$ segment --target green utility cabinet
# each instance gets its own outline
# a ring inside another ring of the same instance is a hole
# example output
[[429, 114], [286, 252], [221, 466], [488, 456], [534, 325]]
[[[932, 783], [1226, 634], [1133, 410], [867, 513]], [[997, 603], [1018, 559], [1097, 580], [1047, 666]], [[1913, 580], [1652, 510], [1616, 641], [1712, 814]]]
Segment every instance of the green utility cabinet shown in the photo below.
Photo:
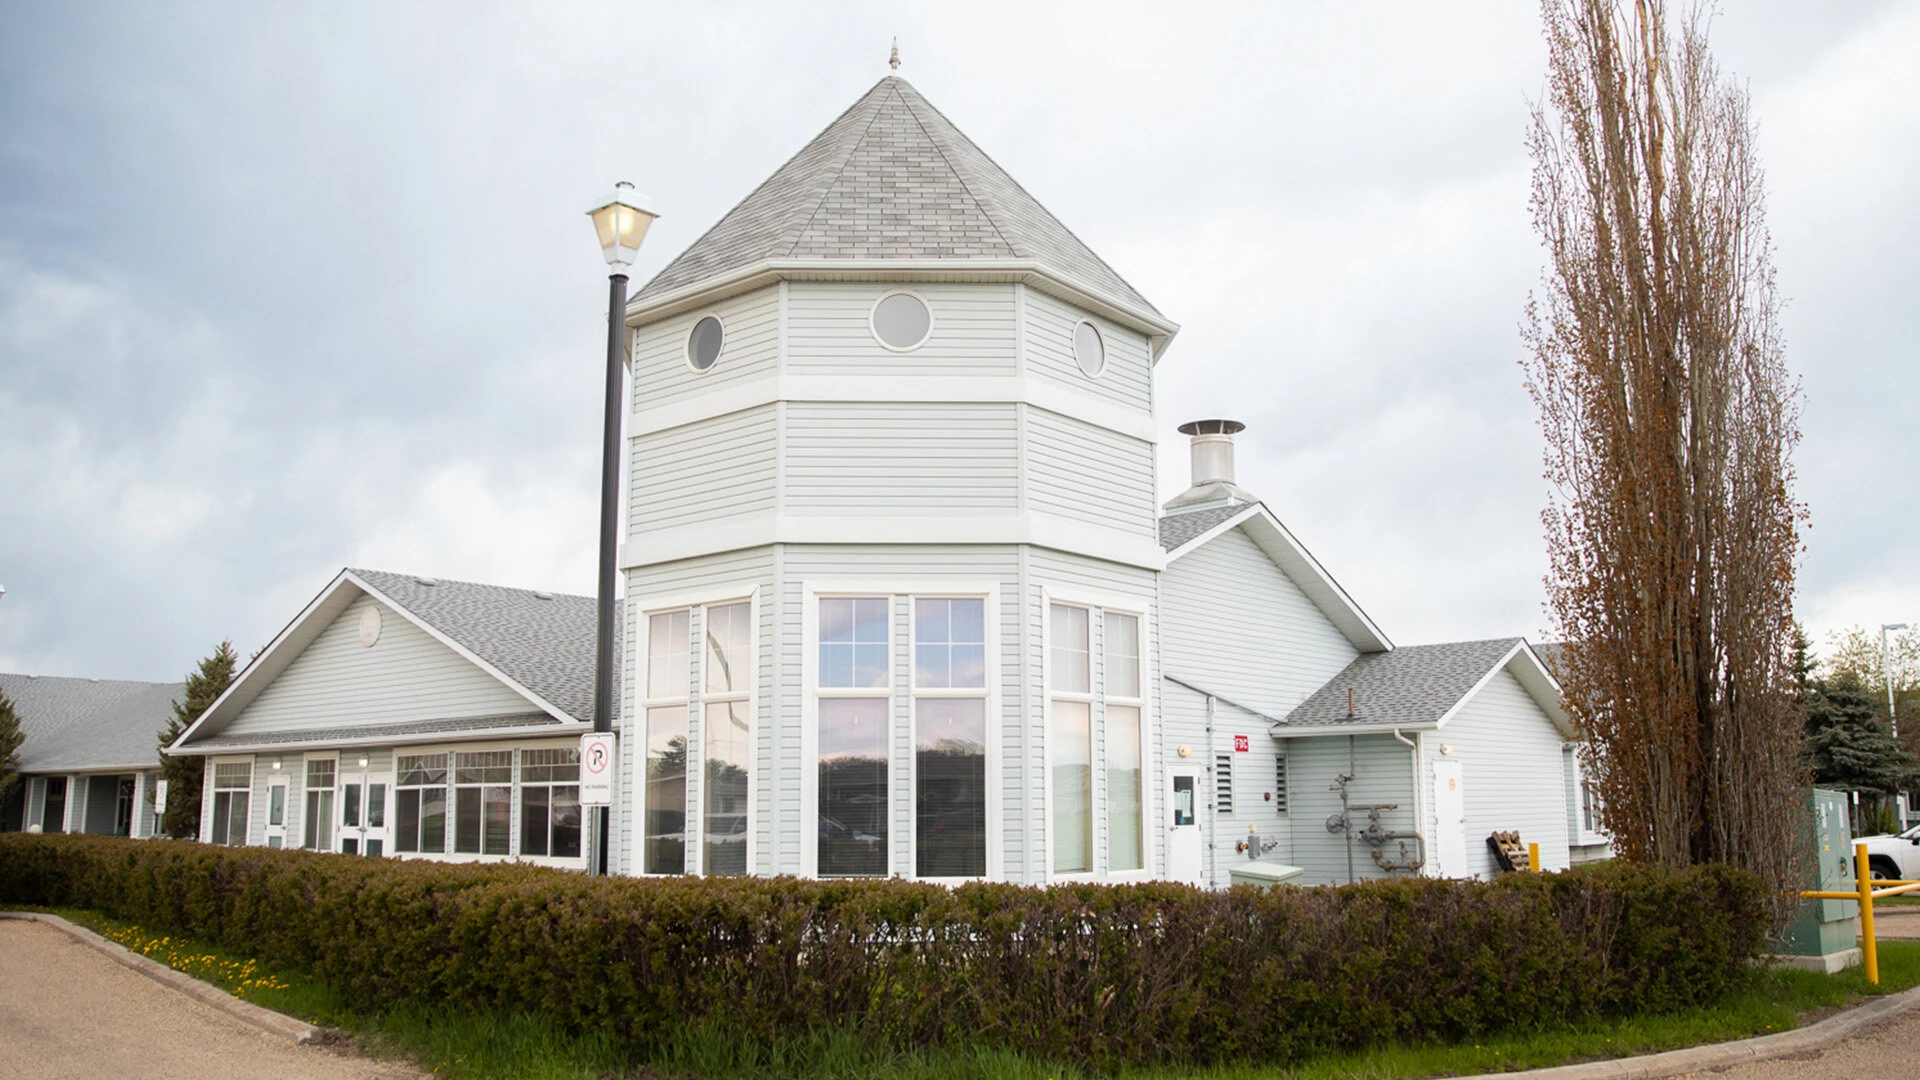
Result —
[[[1782, 959], [1793, 966], [1835, 972], [1862, 962], [1858, 945], [1858, 902], [1849, 900], [1803, 900], [1798, 913], [1786, 931], [1778, 951]], [[1803, 889], [1811, 891], [1853, 891], [1857, 886], [1853, 871], [1852, 847], [1847, 798], [1843, 792], [1814, 788], [1806, 842], [1810, 846], [1803, 852], [1804, 878]]]

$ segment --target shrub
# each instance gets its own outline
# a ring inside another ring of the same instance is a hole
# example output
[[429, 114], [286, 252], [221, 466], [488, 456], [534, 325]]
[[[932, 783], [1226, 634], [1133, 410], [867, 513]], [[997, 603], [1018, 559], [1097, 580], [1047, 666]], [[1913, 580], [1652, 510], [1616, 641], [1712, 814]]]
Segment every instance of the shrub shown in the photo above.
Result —
[[1176, 884], [1026, 886], [768, 878], [599, 879], [523, 865], [461, 865], [79, 836], [0, 835], [0, 901], [89, 908], [311, 973], [334, 985], [352, 1007], [383, 1010], [407, 1002], [544, 1016], [568, 1029], [608, 1031], [644, 1053], [674, 1033], [713, 1024], [745, 1040], [838, 1029], [895, 1049], [982, 1044], [1098, 1066], [1281, 1061], [1395, 1041], [1453, 1040], [1703, 1004], [1723, 995], [1764, 942], [1763, 886], [1751, 874], [1719, 866], [1676, 871], [1614, 863], [1552, 875], [1509, 875], [1495, 882], [1385, 881], [1335, 888], [1206, 891]]

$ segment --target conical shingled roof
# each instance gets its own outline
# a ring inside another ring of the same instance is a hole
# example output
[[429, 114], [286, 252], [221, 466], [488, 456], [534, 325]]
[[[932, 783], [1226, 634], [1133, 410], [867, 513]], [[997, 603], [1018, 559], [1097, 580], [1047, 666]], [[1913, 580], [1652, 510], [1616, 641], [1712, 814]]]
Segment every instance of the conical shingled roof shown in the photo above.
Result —
[[1031, 260], [1095, 293], [1156, 316], [1158, 311], [904, 80], [891, 74], [881, 81], [640, 290], [633, 302], [640, 303], [771, 260]]

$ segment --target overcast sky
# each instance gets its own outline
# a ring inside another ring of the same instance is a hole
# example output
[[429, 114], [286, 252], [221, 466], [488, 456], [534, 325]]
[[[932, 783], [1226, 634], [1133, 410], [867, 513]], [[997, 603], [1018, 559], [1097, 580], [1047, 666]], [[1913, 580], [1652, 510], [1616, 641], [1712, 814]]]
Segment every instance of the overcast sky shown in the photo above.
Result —
[[[1526, 111], [1543, 86], [1544, 51], [1531, 3], [1336, 6], [1053, 5], [903, 4], [7, 4], [0, 7], [0, 585], [0, 671], [176, 680], [224, 637], [247, 655], [271, 638], [345, 564], [590, 594], [595, 550], [605, 271], [582, 210], [614, 179], [631, 179], [663, 209], [634, 274], [646, 279], [880, 78], [895, 34], [913, 84], [1183, 329], [1157, 369], [1162, 499], [1186, 486], [1184, 419], [1241, 418], [1239, 473], [1400, 644], [1543, 631], [1540, 442], [1522, 382], [1519, 324], [1543, 262], [1527, 218]], [[1716, 55], [1753, 90], [1768, 181], [1789, 358], [1807, 393], [1798, 495], [1810, 506], [1798, 612], [1815, 630], [1920, 618], [1915, 350], [1920, 319], [1920, 4], [1735, 3], [1714, 24]]]

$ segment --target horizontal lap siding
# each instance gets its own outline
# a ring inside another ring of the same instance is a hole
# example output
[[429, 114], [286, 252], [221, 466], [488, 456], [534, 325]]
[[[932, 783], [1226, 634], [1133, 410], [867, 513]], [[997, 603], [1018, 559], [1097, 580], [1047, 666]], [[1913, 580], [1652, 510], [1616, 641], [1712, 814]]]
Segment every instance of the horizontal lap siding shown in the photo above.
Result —
[[1028, 504], [1032, 509], [1112, 528], [1135, 535], [1152, 537], [1157, 533], [1152, 443], [1037, 408], [1025, 409]]
[[1459, 761], [1464, 798], [1467, 865], [1477, 877], [1493, 876], [1497, 865], [1485, 841], [1494, 831], [1519, 831], [1522, 843], [1539, 842], [1544, 865], [1554, 870], [1569, 866], [1563, 741], [1559, 731], [1512, 674], [1502, 670], [1437, 733], [1426, 737], [1429, 749], [1448, 744], [1453, 752], [1441, 760]]
[[1281, 717], [1332, 678], [1358, 655], [1358, 651], [1242, 530], [1233, 529], [1172, 563], [1163, 575], [1162, 593], [1166, 607], [1162, 664], [1167, 676], [1182, 679], [1272, 716]]
[[[1144, 336], [1082, 311], [1036, 290], [1026, 289], [1024, 301], [1025, 311], [1024, 341], [1027, 370], [1037, 376], [1120, 405], [1148, 412], [1152, 409], [1152, 393], [1150, 351]], [[1082, 318], [1091, 321], [1101, 334], [1107, 350], [1106, 366], [1099, 375], [1090, 378], [1079, 367], [1072, 339]]]
[[631, 440], [629, 529], [641, 533], [772, 511], [775, 505], [776, 407], [767, 405], [652, 434]]
[[[456, 717], [501, 715], [537, 711], [532, 703], [407, 620], [364, 595], [332, 622], [225, 730], [226, 734], [254, 734], [336, 724], [357, 725]], [[357, 635], [361, 613], [373, 605], [382, 607], [382, 633], [373, 648], [362, 646]]]
[[784, 508], [787, 515], [880, 515], [906, 512], [945, 516], [1016, 512], [1018, 504], [1018, 421], [1014, 404], [896, 405], [894, 404], [791, 404], [787, 407], [784, 443]]
[[[1397, 804], [1397, 809], [1381, 812], [1381, 825], [1391, 831], [1413, 831], [1415, 820], [1411, 748], [1388, 735], [1352, 736], [1352, 762], [1349, 766], [1349, 736], [1321, 736], [1287, 740], [1291, 808], [1289, 818], [1293, 822], [1292, 863], [1307, 870], [1301, 884], [1339, 884], [1348, 881], [1347, 840], [1341, 833], [1328, 832], [1323, 823], [1341, 810], [1340, 793], [1334, 785], [1335, 777], [1352, 771], [1354, 777], [1347, 791], [1352, 806], [1382, 803]], [[1351, 845], [1354, 880], [1412, 876], [1405, 872], [1387, 874], [1371, 858], [1372, 847], [1356, 838]], [[1357, 833], [1370, 823], [1364, 809], [1351, 811], [1352, 831]], [[1381, 850], [1386, 857], [1398, 859], [1398, 842], [1391, 842]]]
[[[778, 369], [779, 287], [768, 287], [637, 330], [633, 342], [632, 409], [649, 409], [686, 400], [741, 381], [772, 376]], [[723, 350], [714, 365], [704, 373], [693, 370], [687, 359], [688, 338], [694, 326], [707, 315], [718, 315], [724, 326]]]
[[910, 289], [926, 301], [934, 321], [927, 343], [908, 353], [894, 352], [877, 343], [869, 324], [873, 303], [897, 287], [881, 283], [794, 283], [789, 284], [786, 338], [786, 370], [797, 375], [1012, 375], [1016, 366], [1014, 285], [918, 284]]

